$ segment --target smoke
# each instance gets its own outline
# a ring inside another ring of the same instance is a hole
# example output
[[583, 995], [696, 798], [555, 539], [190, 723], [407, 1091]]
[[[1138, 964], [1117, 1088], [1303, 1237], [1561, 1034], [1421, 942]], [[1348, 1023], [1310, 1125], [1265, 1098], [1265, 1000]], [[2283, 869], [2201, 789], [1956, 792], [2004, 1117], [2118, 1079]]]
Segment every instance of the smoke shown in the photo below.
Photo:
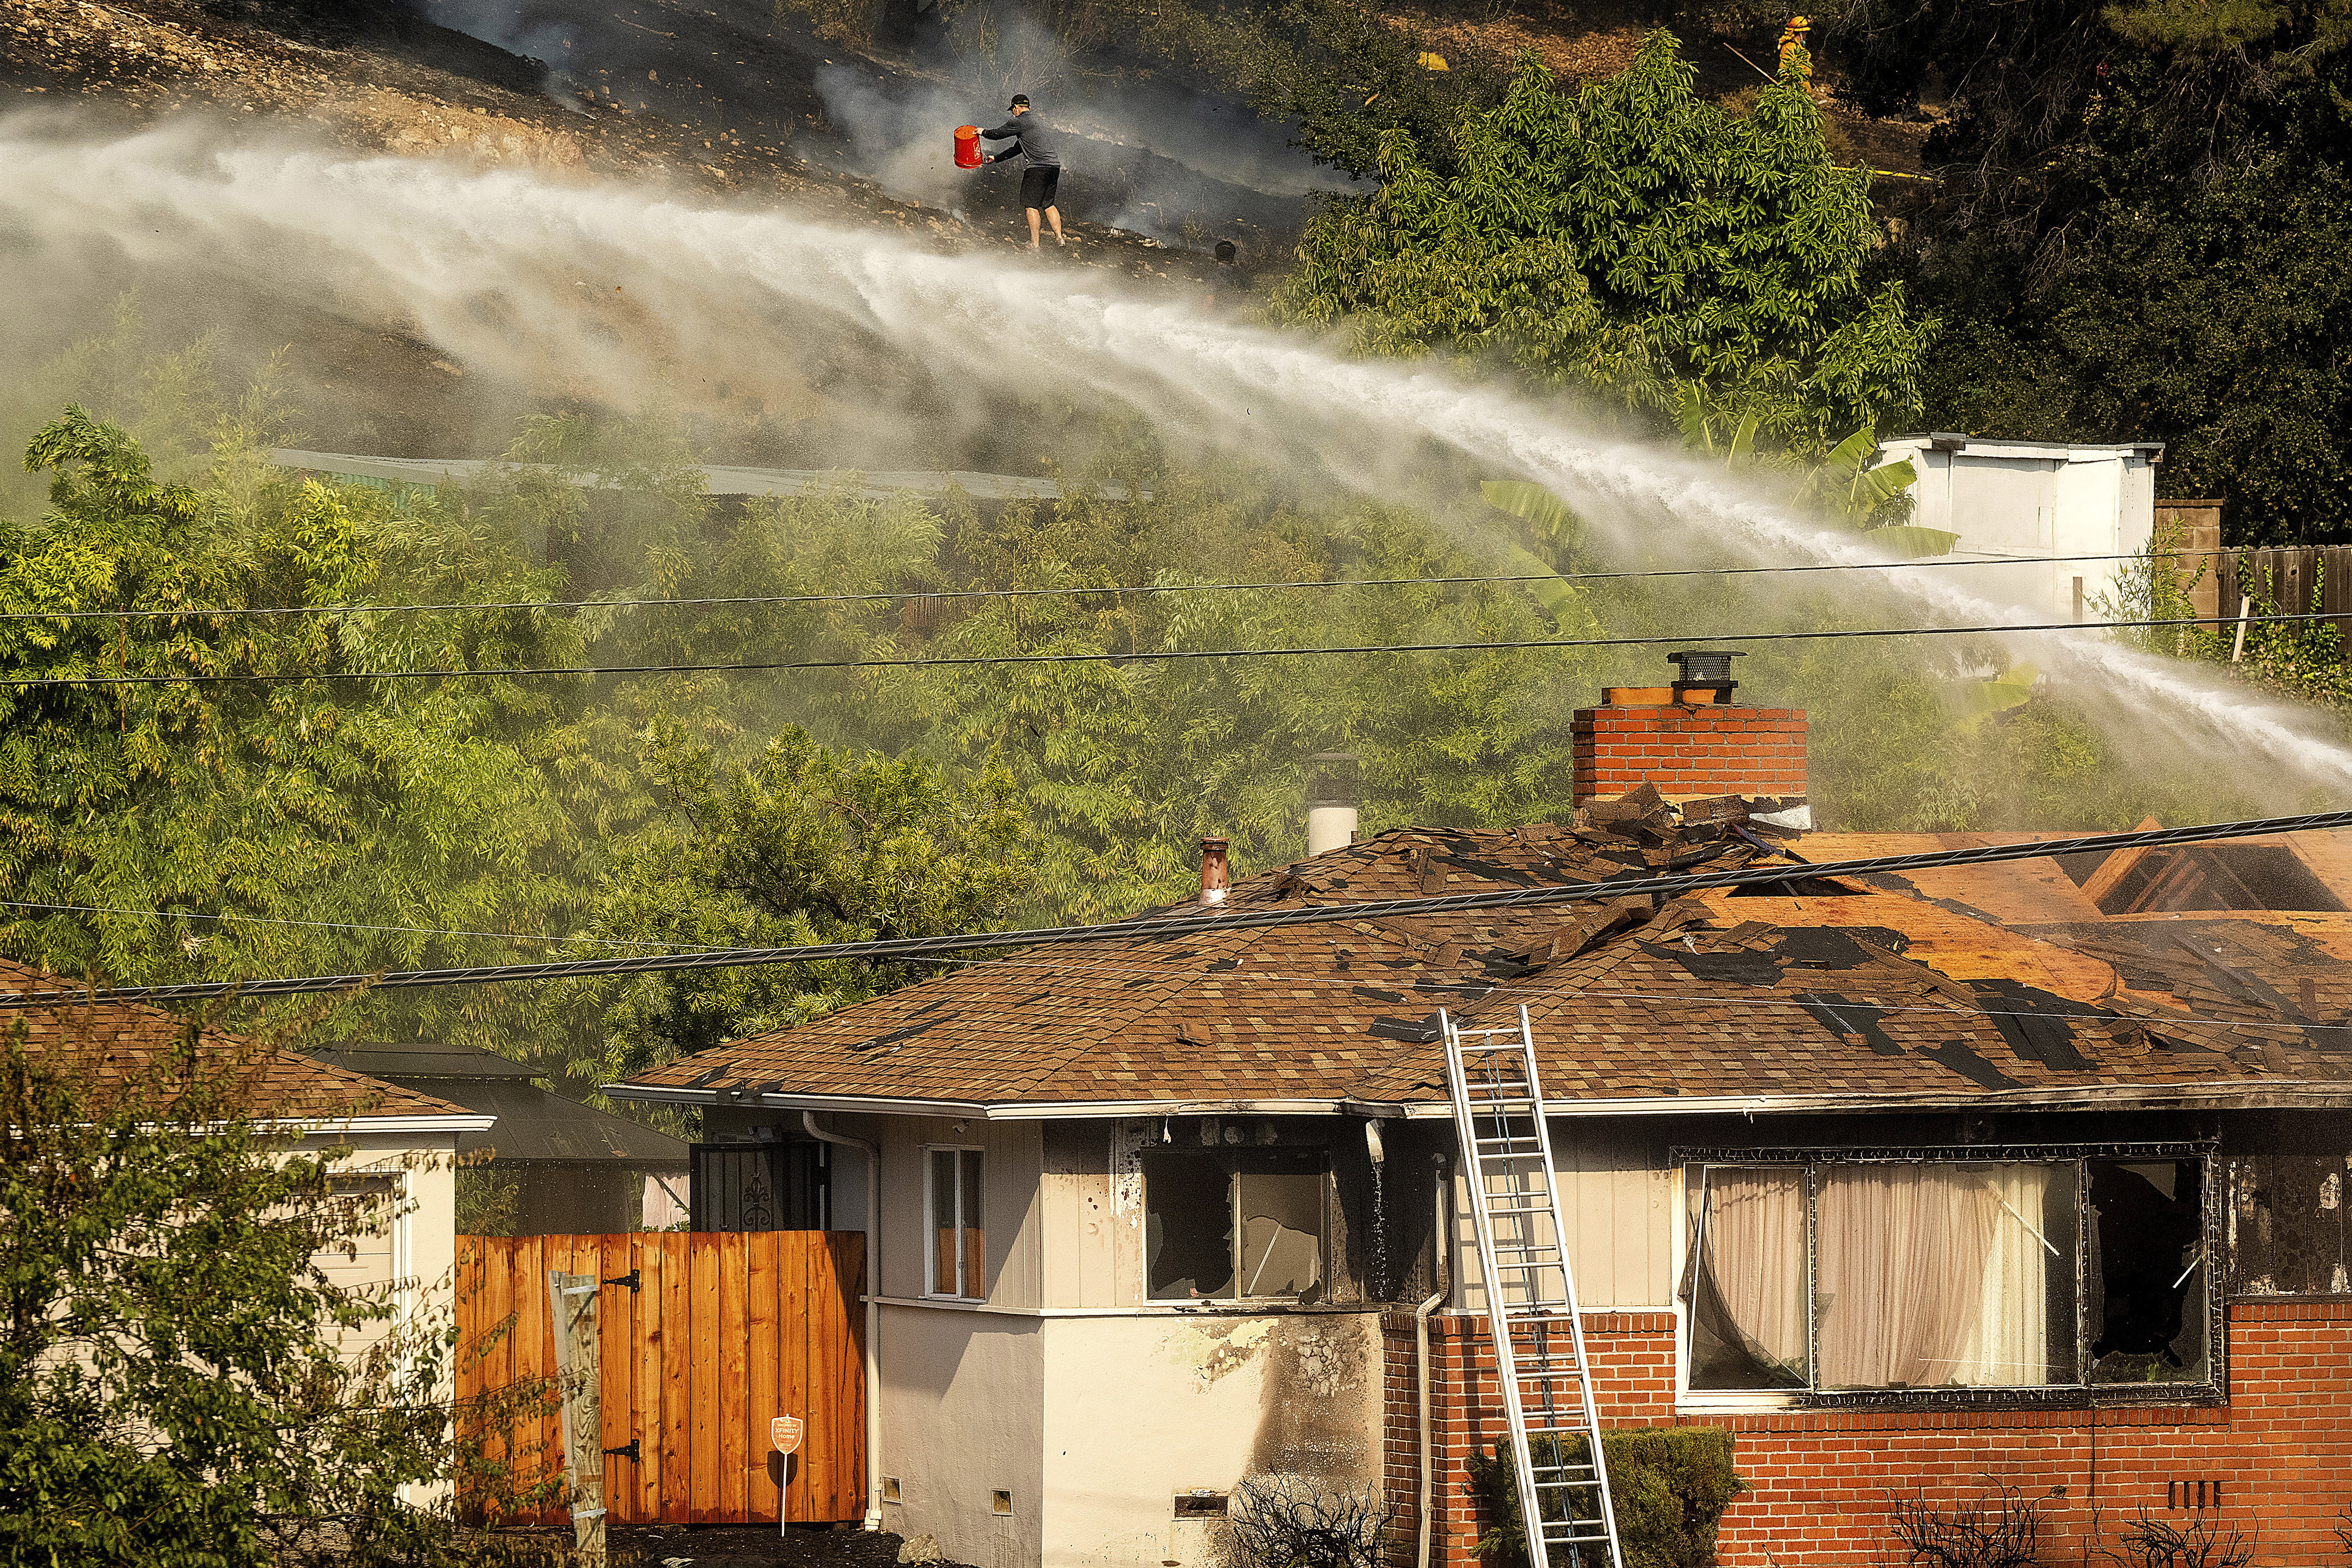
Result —
[[971, 172], [952, 163], [950, 131], [960, 124], [999, 125], [1015, 91], [1032, 96], [1036, 112], [1064, 134], [1064, 213], [1198, 249], [1222, 237], [1260, 250], [1287, 241], [1303, 223], [1307, 194], [1345, 183], [1286, 143], [1287, 128], [1264, 120], [1238, 103], [1152, 80], [1086, 76], [1050, 31], [1018, 15], [992, 24], [984, 37], [952, 37], [929, 50], [930, 69], [924, 77], [882, 75], [866, 65], [829, 64], [815, 76], [828, 120], [846, 143], [832, 159], [843, 169], [872, 179], [890, 192], [930, 205], [958, 208], [971, 189], [1013, 183], [1019, 162]]
[[[1173, 440], [1243, 454], [1374, 497], [1412, 498], [1428, 474], [1519, 474], [1554, 488], [1629, 553], [1657, 543], [1685, 559], [1733, 550], [1762, 561], [1864, 562], [1871, 558], [1853, 536], [1815, 526], [1744, 491], [1726, 472], [1609, 434], [1569, 411], [1440, 370], [1345, 360], [1307, 340], [1212, 317], [1188, 299], [1145, 296], [1108, 277], [993, 260], [929, 254], [892, 237], [830, 229], [784, 212], [732, 209], [635, 185], [565, 185], [531, 174], [247, 142], [221, 147], [193, 125], [109, 141], [60, 136], [47, 122], [21, 115], [0, 123], [0, 152], [13, 176], [0, 194], [0, 244], [46, 277], [110, 256], [117, 268], [268, 298], [281, 313], [331, 310], [405, 323], [457, 361], [536, 385], [645, 389], [648, 360], [771, 387], [795, 374], [815, 344], [848, 337], [920, 366], [940, 405], [994, 422], [1006, 398], [1133, 407]], [[2007, 657], [2030, 661], [2092, 693], [2091, 715], [2160, 725], [2170, 748], [2314, 787], [2352, 782], [2352, 754], [2235, 686], [2116, 646], [2095, 632], [2003, 632]], [[1991, 623], [2040, 618], [1974, 597], [1934, 571], [1888, 572], [1885, 596], [1915, 623]], [[869, 423], [887, 429], [891, 413], [876, 399]]]
[[948, 25], [928, 5], [897, 62], [829, 45], [786, 22], [668, 10], [652, 29], [584, 0], [425, 0], [435, 22], [551, 66], [550, 91], [575, 110], [578, 88], [625, 83], [620, 97], [686, 123], [711, 120], [757, 129], [810, 162], [873, 181], [895, 196], [952, 211], [1011, 204], [1018, 183], [1018, 162], [972, 173], [953, 166], [952, 132], [960, 124], [1001, 124], [1013, 92], [1029, 93], [1038, 113], [1066, 133], [1060, 202], [1064, 214], [1198, 248], [1226, 237], [1256, 253], [1285, 247], [1304, 223], [1308, 193], [1347, 183], [1287, 143], [1293, 127], [1264, 120], [1239, 101], [1147, 78], [1088, 72], [1054, 32], [1021, 12], [982, 3], [961, 6]]

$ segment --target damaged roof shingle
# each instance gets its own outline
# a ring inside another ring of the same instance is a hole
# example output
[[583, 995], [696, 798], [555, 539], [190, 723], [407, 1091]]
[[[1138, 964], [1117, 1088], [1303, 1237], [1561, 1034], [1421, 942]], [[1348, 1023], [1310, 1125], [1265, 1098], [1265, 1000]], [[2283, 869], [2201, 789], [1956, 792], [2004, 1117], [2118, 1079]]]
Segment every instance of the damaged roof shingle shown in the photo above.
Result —
[[[1154, 920], [1200, 913], [1189, 901], [1105, 925], [1099, 939], [974, 964], [811, 1023], [727, 1046], [723, 1064], [691, 1057], [618, 1087], [693, 1087], [725, 1076], [777, 1081], [782, 1094], [967, 1103], [1144, 1105], [1213, 1101], [1436, 1102], [1445, 1097], [1435, 1008], [1483, 1024], [1508, 1024], [1528, 1008], [1549, 1099], [1590, 1102], [1668, 1096], [1871, 1103], [2037, 1095], [2333, 1092], [2332, 1059], [2352, 1052], [2352, 967], [2298, 936], [2235, 925], [2225, 937], [2172, 923], [2188, 946], [2117, 934], [2114, 924], [2019, 930], [1960, 902], [1905, 888], [1840, 897], [1632, 898], [1157, 937]], [[1696, 853], [1728, 869], [1766, 856], [1733, 807], [1680, 813], [1640, 791], [1569, 827], [1393, 831], [1233, 885], [1228, 910], [1640, 878]]]

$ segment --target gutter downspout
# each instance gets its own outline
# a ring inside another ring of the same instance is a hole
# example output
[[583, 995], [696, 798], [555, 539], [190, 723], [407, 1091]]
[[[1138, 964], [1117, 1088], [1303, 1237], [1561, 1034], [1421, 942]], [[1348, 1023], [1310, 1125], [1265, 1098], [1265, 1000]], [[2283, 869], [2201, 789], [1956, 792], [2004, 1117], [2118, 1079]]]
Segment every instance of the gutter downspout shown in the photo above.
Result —
[[1429, 1568], [1433, 1538], [1432, 1511], [1433, 1495], [1431, 1420], [1428, 1317], [1450, 1295], [1452, 1249], [1450, 1166], [1445, 1155], [1442, 1151], [1432, 1155], [1436, 1173], [1433, 1239], [1436, 1266], [1435, 1291], [1415, 1309], [1416, 1375], [1418, 1390], [1419, 1479], [1419, 1525], [1416, 1568]]
[[817, 1125], [814, 1112], [802, 1112], [804, 1130], [822, 1142], [859, 1149], [866, 1156], [868, 1192], [866, 1219], [866, 1382], [868, 1501], [864, 1521], [866, 1531], [879, 1531], [882, 1525], [881, 1435], [878, 1316], [880, 1288], [878, 1252], [879, 1218], [879, 1153], [877, 1145], [866, 1140], [824, 1130]]

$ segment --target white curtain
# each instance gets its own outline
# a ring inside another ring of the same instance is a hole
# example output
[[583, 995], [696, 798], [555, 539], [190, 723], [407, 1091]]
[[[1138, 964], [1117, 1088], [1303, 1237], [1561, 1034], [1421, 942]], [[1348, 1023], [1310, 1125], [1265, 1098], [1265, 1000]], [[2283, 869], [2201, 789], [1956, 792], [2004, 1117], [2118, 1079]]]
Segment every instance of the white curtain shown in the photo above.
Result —
[[2040, 1233], [2043, 1201], [2054, 1166], [1915, 1166], [1833, 1167], [1823, 1171], [1819, 1184], [1817, 1301], [1821, 1388], [2024, 1386], [2049, 1381], [2048, 1266], [2053, 1261]]
[[[1693, 1386], [1724, 1388], [1804, 1380], [1807, 1357], [1805, 1184], [1802, 1167], [1710, 1167], [1705, 1174], [1696, 1308], [1704, 1319], [1703, 1328], [1737, 1346], [1746, 1356], [1708, 1357], [1709, 1366], [1693, 1368]], [[1746, 1359], [1785, 1378], [1749, 1379], [1739, 1376], [1738, 1361]]]
[[2045, 1233], [2044, 1204], [2057, 1168], [2047, 1166], [2018, 1166], [1977, 1170], [1996, 1204], [1992, 1243], [1984, 1268], [1978, 1320], [1958, 1353], [1951, 1381], [1971, 1386], [2017, 1386], [2053, 1382], [2049, 1325], [2050, 1269], [2062, 1266]]

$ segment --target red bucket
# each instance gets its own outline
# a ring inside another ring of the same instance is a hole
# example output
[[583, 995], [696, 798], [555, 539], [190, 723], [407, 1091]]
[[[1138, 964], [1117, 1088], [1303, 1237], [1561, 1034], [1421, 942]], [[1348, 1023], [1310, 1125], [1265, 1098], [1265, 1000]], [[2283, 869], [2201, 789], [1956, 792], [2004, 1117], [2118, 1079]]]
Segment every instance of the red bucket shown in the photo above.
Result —
[[958, 127], [955, 131], [954, 155], [957, 167], [969, 169], [980, 167], [984, 160], [980, 143], [981, 136], [980, 129], [972, 124]]

